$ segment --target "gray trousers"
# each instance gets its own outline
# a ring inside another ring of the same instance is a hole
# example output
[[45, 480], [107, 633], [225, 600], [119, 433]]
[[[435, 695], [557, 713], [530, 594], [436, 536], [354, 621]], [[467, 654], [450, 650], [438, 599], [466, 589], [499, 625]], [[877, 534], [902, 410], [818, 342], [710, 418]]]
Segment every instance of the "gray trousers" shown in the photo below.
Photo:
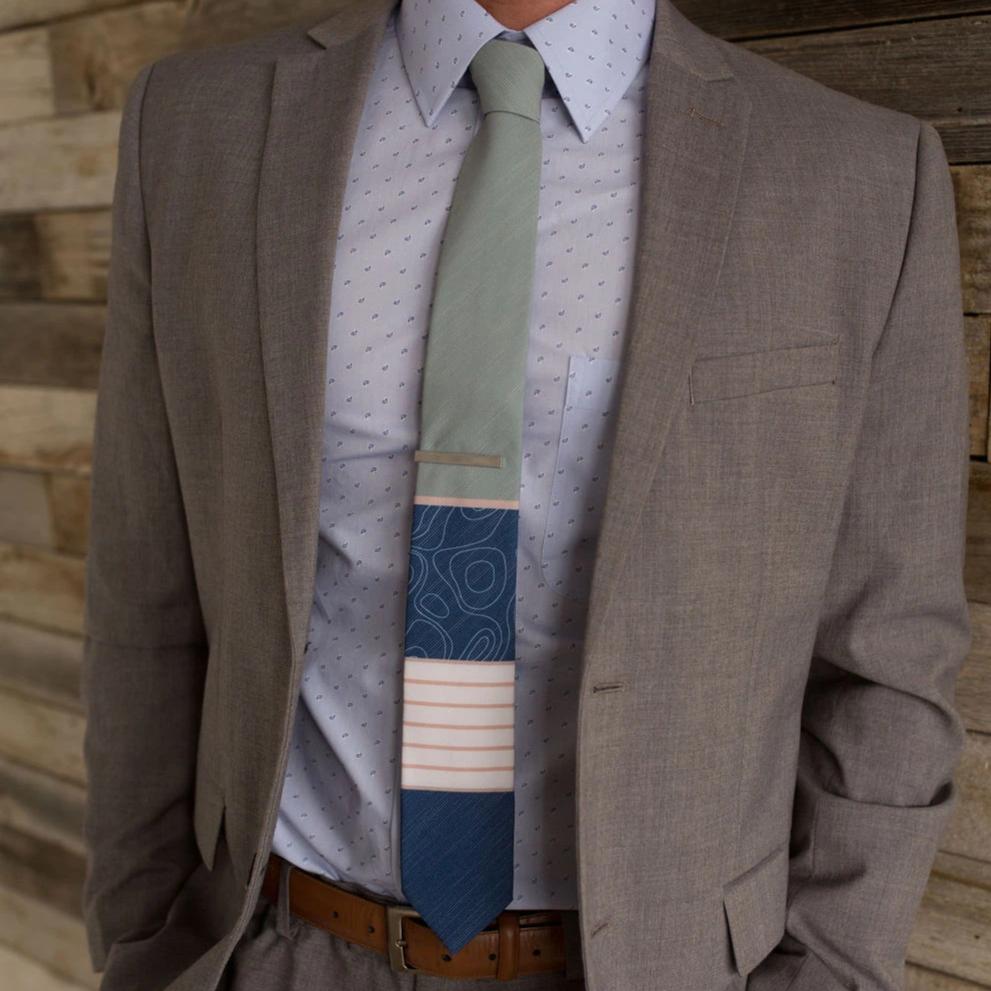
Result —
[[224, 974], [223, 991], [399, 991], [477, 991], [481, 988], [505, 991], [584, 991], [576, 912], [567, 913], [567, 973], [525, 976], [507, 982], [490, 979], [462, 980], [392, 970], [385, 956], [367, 948], [351, 944], [290, 914], [287, 906], [286, 883], [289, 872], [283, 871], [277, 903], [273, 903], [261, 896], [247, 927], [235, 948]]

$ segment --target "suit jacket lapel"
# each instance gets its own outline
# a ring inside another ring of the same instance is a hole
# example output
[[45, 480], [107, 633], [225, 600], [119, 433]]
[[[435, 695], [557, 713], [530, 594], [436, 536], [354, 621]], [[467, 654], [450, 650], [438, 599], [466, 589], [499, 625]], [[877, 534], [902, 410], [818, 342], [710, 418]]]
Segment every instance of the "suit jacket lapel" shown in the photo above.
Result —
[[689, 22], [666, 0], [658, 0], [648, 73], [638, 238], [635, 251], [633, 293], [607, 491], [593, 572], [589, 606], [589, 639], [597, 634], [620, 581], [622, 562], [634, 543], [639, 517], [654, 477], [672, 418], [684, 399], [698, 328], [705, 319], [707, 304], [714, 295], [733, 215], [749, 125], [750, 99], [730, 71], [717, 40]]
[[260, 334], [279, 511], [284, 585], [294, 666], [300, 661], [311, 601], [317, 547], [326, 360], [334, 252], [352, 148], [391, 0], [365, 0], [312, 27], [313, 51], [281, 57], [275, 67], [269, 121], [258, 192], [257, 233], [257, 267]]

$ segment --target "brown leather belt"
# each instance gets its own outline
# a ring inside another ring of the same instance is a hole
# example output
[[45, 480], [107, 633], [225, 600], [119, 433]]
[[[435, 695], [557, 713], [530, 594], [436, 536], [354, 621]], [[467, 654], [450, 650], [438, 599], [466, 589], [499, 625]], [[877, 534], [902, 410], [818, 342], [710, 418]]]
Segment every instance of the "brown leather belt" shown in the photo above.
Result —
[[292, 868], [288, 880], [289, 911], [294, 915], [341, 938], [387, 955], [394, 971], [415, 970], [455, 978], [493, 978], [507, 981], [522, 975], [566, 970], [564, 926], [559, 911], [506, 910], [499, 914], [495, 924], [481, 932], [452, 957], [438, 938], [409, 905], [380, 902], [355, 894], [292, 865], [276, 854], [270, 855], [261, 892], [273, 905], [278, 901], [280, 873], [284, 866]]

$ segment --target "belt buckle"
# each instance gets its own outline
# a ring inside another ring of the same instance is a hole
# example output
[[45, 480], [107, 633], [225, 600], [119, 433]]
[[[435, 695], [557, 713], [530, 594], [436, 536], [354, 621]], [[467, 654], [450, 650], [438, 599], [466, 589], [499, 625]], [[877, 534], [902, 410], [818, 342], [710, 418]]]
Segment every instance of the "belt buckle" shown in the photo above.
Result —
[[405, 957], [406, 942], [403, 932], [403, 918], [421, 918], [421, 914], [411, 906], [400, 904], [387, 904], [386, 909], [386, 915], [389, 963], [393, 971], [404, 972], [418, 969], [408, 964]]

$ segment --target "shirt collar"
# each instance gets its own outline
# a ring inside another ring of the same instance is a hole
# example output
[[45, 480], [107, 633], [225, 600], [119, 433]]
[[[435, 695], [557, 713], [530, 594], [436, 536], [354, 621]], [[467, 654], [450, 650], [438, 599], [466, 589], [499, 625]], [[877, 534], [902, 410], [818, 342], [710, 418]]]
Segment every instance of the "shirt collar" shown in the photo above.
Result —
[[451, 93], [461, 81], [472, 58], [486, 42], [499, 35], [516, 40], [527, 39], [540, 54], [582, 142], [588, 141], [626, 92], [649, 56], [656, 0], [576, 0], [519, 31], [510, 31], [475, 0], [401, 0], [396, 21], [396, 30], [404, 65], [415, 98], [425, 123], [433, 126]]

